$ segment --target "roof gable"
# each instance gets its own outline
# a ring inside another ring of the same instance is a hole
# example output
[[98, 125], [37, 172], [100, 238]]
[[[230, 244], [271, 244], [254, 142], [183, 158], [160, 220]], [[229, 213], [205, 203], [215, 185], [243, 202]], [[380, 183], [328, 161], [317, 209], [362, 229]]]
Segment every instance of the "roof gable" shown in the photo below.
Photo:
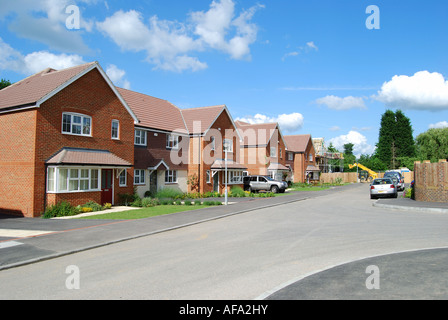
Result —
[[312, 146], [312, 140], [311, 135], [294, 135], [292, 136], [285, 136], [285, 140], [287, 144], [288, 148], [288, 151], [296, 152], [300, 152], [304, 153], [307, 149], [310, 142]]
[[[287, 144], [282, 134], [278, 123], [269, 123], [255, 124], [251, 124], [238, 120], [234, 123], [236, 123], [238, 129], [242, 137], [242, 144], [240, 145], [247, 147], [251, 146], [252, 147], [257, 146], [259, 147], [268, 145], [277, 131], [279, 135], [279, 139], [282, 139], [286, 146]], [[253, 141], [246, 135], [252, 133], [254, 129], [256, 136], [256, 145], [251, 144]], [[262, 134], [264, 130], [265, 134]]]
[[34, 107], [39, 108], [41, 104], [50, 99], [55, 95], [91, 71], [97, 69], [117, 97], [135, 121], [139, 122], [136, 116], [118, 92], [98, 62], [92, 62], [86, 64], [58, 71], [50, 68], [44, 70], [12, 85], [0, 91], [0, 113], [17, 110], [18, 109]]

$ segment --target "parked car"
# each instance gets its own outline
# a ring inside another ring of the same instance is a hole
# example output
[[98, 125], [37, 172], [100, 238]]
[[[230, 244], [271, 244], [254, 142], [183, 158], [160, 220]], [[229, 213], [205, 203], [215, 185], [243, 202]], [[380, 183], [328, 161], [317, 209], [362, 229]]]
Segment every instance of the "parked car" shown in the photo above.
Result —
[[244, 190], [252, 192], [265, 191], [269, 191], [275, 193], [284, 193], [288, 186], [287, 182], [279, 181], [275, 180], [268, 176], [253, 175], [251, 176], [247, 176], [243, 178], [244, 186]]
[[385, 173], [384, 178], [389, 177], [389, 178], [396, 177], [397, 181], [398, 181], [397, 184], [398, 191], [401, 191], [405, 189], [405, 185], [403, 176], [398, 172], [393, 171], [389, 171]]
[[370, 190], [370, 195], [371, 199], [376, 199], [380, 197], [390, 197], [397, 198], [398, 196], [398, 192], [396, 184], [394, 184], [393, 180], [390, 178], [379, 178], [381, 179], [376, 179], [372, 182]]

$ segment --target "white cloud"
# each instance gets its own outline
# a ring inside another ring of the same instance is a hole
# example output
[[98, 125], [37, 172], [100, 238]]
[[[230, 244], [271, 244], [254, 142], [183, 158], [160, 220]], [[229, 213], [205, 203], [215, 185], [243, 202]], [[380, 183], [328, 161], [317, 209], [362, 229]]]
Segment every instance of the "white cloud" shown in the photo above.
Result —
[[305, 46], [302, 46], [298, 47], [298, 50], [290, 52], [285, 54], [282, 59], [283, 61], [287, 58], [290, 57], [294, 57], [299, 55], [303, 53], [307, 53], [311, 51], [319, 51], [319, 49], [314, 42], [315, 41], [309, 41], [311, 42], [307, 42]]
[[448, 122], [446, 121], [443, 121], [439, 122], [435, 124], [432, 124], [428, 127], [431, 129], [435, 129], [448, 128]]
[[350, 143], [354, 144], [353, 154], [357, 157], [363, 154], [372, 154], [375, 150], [375, 146], [369, 145], [366, 137], [360, 133], [356, 131], [351, 131], [346, 135], [342, 135], [335, 138], [329, 140], [328, 144], [332, 143], [335, 148], [342, 152], [344, 149], [344, 145]]
[[115, 65], [111, 64], [113, 65], [109, 65], [106, 71], [106, 73], [113, 83], [117, 86], [123, 87], [125, 89], [130, 89], [131, 87], [130, 83], [125, 77], [126, 73], [125, 71], [120, 69]]
[[208, 67], [206, 63], [199, 60], [194, 54], [209, 49], [213, 49], [227, 53], [234, 59], [250, 58], [250, 45], [256, 41], [258, 29], [256, 25], [250, 22], [256, 11], [261, 5], [255, 6], [242, 12], [239, 16], [235, 18], [235, 5], [233, 0], [212, 1], [209, 11], [202, 11], [194, 12], [189, 15], [188, 23], [183, 23], [160, 19], [156, 16], [151, 17], [147, 24], [139, 11], [132, 10], [127, 12], [119, 11], [104, 21], [96, 24], [98, 29], [108, 36], [124, 51], [146, 52], [148, 61], [158, 69], [180, 72], [187, 70], [196, 71], [202, 70]]
[[331, 95], [323, 98], [317, 99], [315, 102], [320, 105], [324, 105], [328, 106], [328, 108], [335, 110], [348, 110], [356, 108], [363, 109], [367, 109], [366, 105], [365, 104], [364, 98], [360, 97], [356, 97], [350, 96], [343, 98]]
[[273, 123], [279, 123], [281, 130], [285, 133], [291, 133], [295, 132], [299, 130], [303, 127], [304, 123], [304, 118], [302, 114], [298, 113], [294, 113], [290, 114], [283, 114], [276, 117], [269, 117], [265, 115], [259, 114], [254, 115], [256, 116], [252, 116], [236, 119], [238, 120], [252, 124]]
[[[61, 51], [81, 54], [90, 53], [91, 51], [83, 40], [82, 35], [85, 30], [91, 31], [93, 24], [85, 19], [80, 19], [80, 26], [83, 31], [72, 32], [66, 26], [66, 22], [70, 15], [66, 13], [66, 8], [74, 2], [69, 0], [38, 0], [34, 1], [22, 0], [17, 0], [13, 1], [0, 1], [0, 20], [8, 15], [8, 29], [20, 36], [29, 39], [37, 41], [46, 45], [51, 49]], [[88, 3], [94, 1], [80, 0], [81, 2]]]
[[59, 55], [44, 51], [34, 52], [27, 55], [23, 55], [19, 52], [11, 47], [0, 38], [0, 69], [5, 70], [9, 70], [26, 75], [30, 75], [38, 72], [50, 67], [58, 70], [67, 68], [82, 64], [86, 63], [81, 56], [77, 55], [59, 54]]
[[394, 76], [391, 81], [384, 83], [377, 96], [372, 97], [391, 107], [405, 109], [426, 110], [435, 111], [448, 109], [448, 82], [442, 74], [436, 72], [432, 73], [426, 71], [416, 72], [413, 76]]

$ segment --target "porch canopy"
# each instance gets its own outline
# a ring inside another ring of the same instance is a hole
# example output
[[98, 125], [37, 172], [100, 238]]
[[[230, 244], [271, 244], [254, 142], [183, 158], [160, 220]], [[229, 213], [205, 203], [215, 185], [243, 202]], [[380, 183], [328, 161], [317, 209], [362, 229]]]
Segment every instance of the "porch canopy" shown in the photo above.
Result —
[[[239, 163], [232, 160], [227, 160], [227, 169], [230, 170], [235, 170], [242, 171], [247, 170], [247, 167]], [[211, 169], [214, 171], [224, 171], [226, 167], [226, 161], [222, 159], [218, 159], [212, 164]]]
[[54, 166], [92, 166], [99, 167], [118, 168], [122, 169], [134, 167], [131, 163], [124, 160], [112, 153], [106, 150], [83, 149], [79, 148], [63, 148], [46, 162], [47, 165]]
[[271, 163], [269, 167], [268, 166], [268, 171], [290, 171], [290, 168], [287, 167], [279, 163]]
[[318, 167], [310, 165], [309, 165], [306, 170], [308, 172], [319, 172], [321, 171]]

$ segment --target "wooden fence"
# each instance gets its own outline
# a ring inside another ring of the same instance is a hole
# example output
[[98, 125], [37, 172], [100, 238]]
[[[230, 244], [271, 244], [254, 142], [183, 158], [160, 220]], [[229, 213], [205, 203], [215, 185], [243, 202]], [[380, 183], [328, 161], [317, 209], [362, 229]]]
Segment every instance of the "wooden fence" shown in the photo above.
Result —
[[430, 163], [430, 161], [425, 161], [422, 163], [416, 162], [414, 167], [415, 177], [415, 200], [426, 202], [448, 202], [448, 162], [445, 160], [440, 160], [439, 163]]

